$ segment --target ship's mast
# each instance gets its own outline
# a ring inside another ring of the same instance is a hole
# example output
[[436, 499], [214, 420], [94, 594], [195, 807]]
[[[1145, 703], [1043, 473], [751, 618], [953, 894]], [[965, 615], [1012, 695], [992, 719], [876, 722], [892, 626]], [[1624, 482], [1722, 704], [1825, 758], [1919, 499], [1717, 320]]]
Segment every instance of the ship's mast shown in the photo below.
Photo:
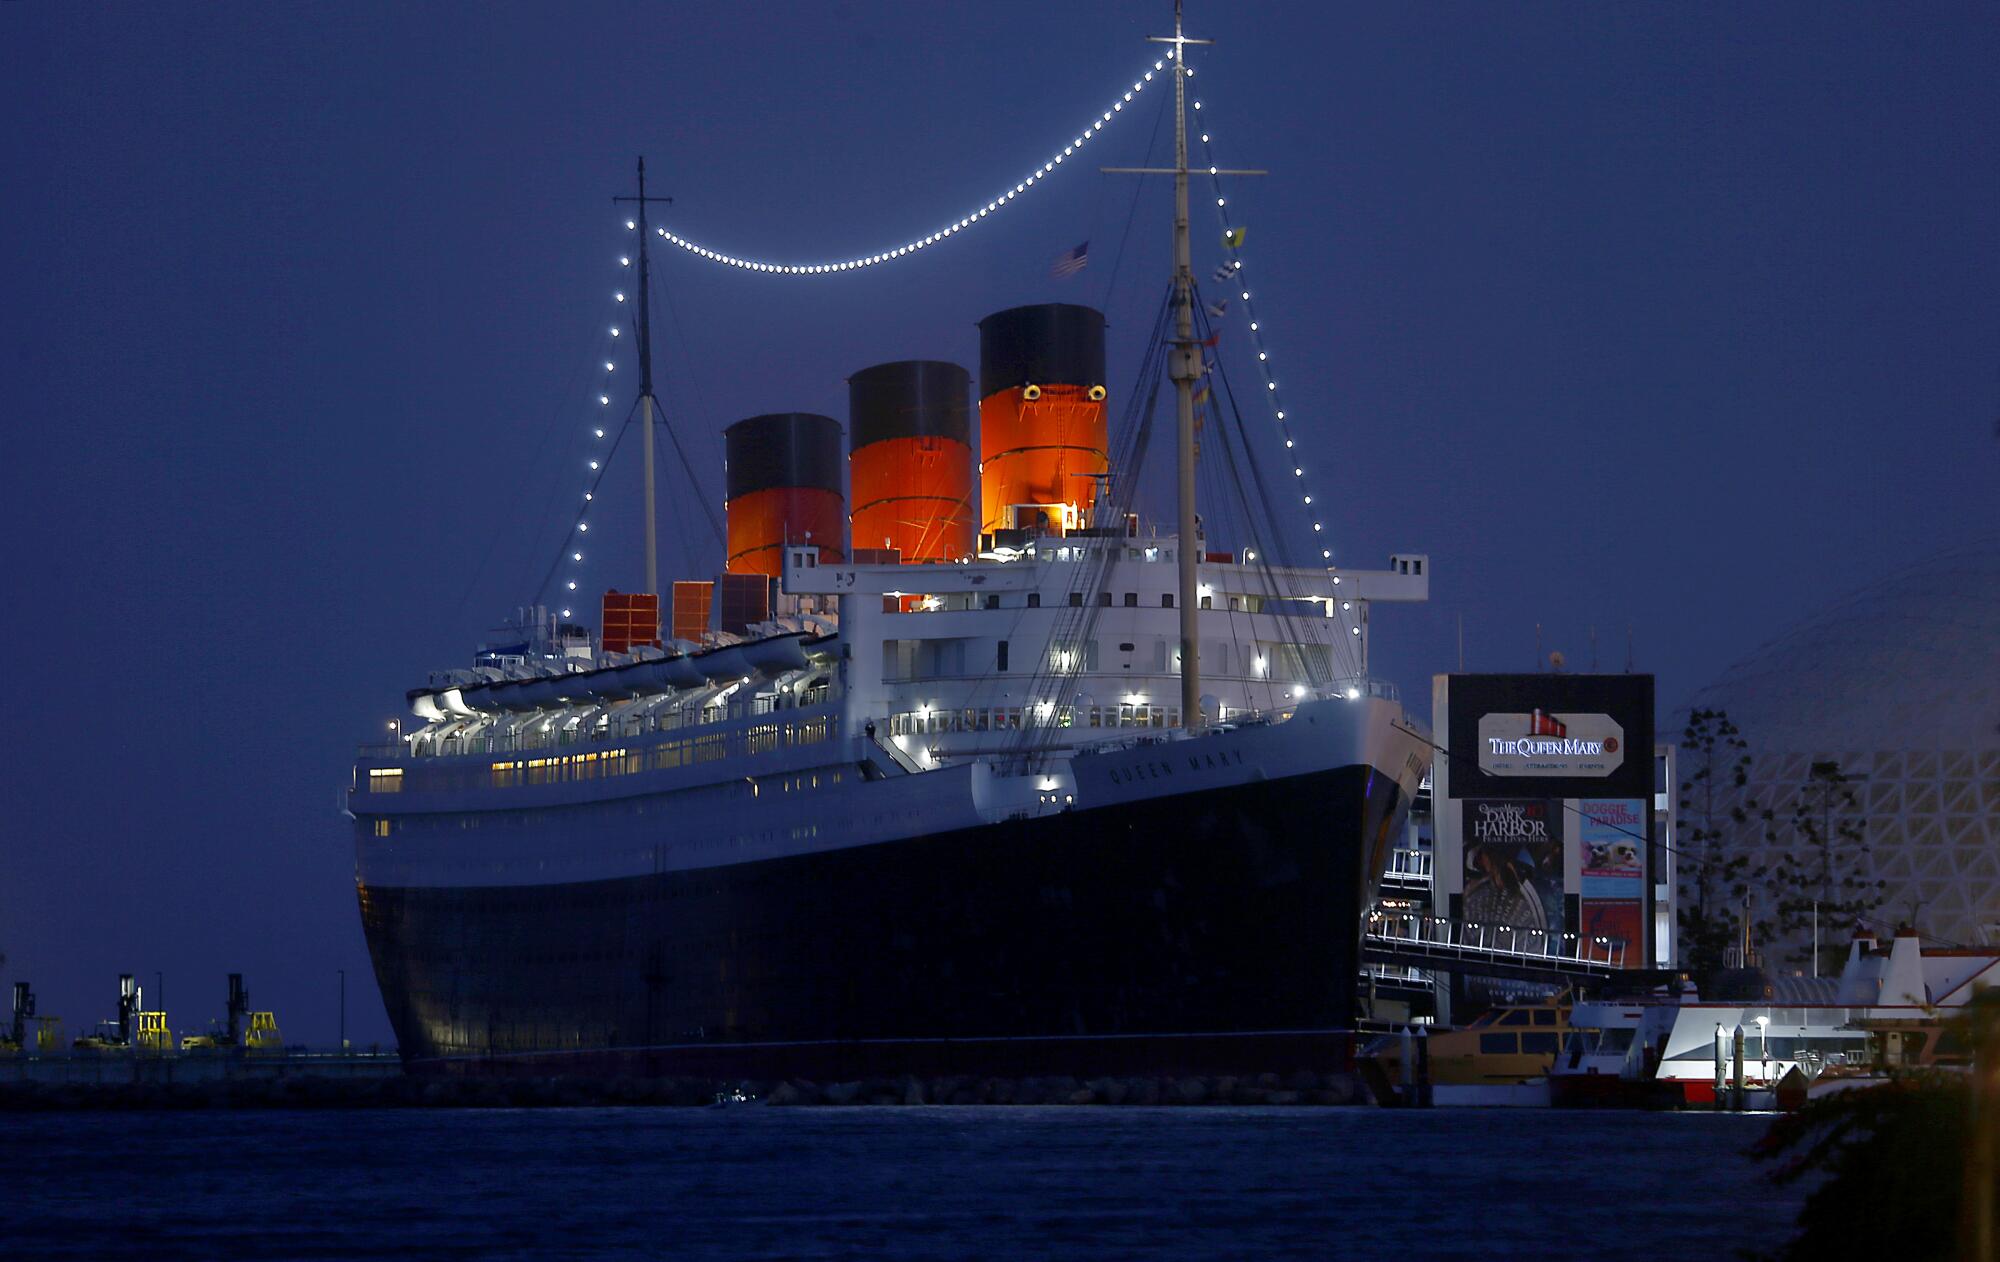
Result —
[[[1170, 44], [1175, 84], [1175, 162], [1173, 168], [1102, 168], [1105, 172], [1147, 175], [1170, 174], [1174, 177], [1174, 295], [1176, 330], [1168, 371], [1175, 387], [1177, 414], [1178, 533], [1177, 606], [1179, 612], [1182, 722], [1186, 731], [1198, 731], [1206, 722], [1200, 706], [1198, 561], [1200, 552], [1195, 501], [1194, 383], [1201, 376], [1202, 353], [1193, 336], [1193, 283], [1189, 229], [1185, 48], [1190, 45], [1206, 45], [1213, 41], [1184, 36], [1181, 0], [1176, 0], [1174, 34], [1169, 37], [1150, 37], [1150, 42]], [[1210, 170], [1211, 174], [1264, 175], [1263, 170]]]
[[650, 281], [647, 207], [649, 203], [670, 204], [673, 199], [646, 195], [644, 159], [640, 155], [637, 165], [638, 195], [615, 197], [613, 202], [632, 202], [637, 204], [636, 230], [639, 236], [637, 306], [635, 330], [640, 371], [640, 402], [642, 413], [644, 504], [644, 550], [647, 593], [657, 595], [659, 591], [657, 547], [654, 429], [656, 401], [653, 383], [649, 320], [650, 312]]
[[1201, 728], [1198, 616], [1198, 544], [1195, 496], [1195, 447], [1192, 390], [1201, 368], [1201, 349], [1193, 340], [1191, 253], [1189, 223], [1184, 51], [1187, 41], [1183, 33], [1180, 1], [1176, 0], [1173, 45], [1175, 92], [1174, 232], [1176, 339], [1170, 362], [1170, 376], [1175, 386], [1177, 414], [1178, 528], [1178, 595], [1181, 671], [1181, 704], [1184, 728], [1191, 732]]
[[1172, 168], [1104, 168], [1113, 172], [1140, 174], [1171, 174], [1174, 178], [1174, 273], [1175, 337], [1168, 370], [1176, 392], [1178, 521], [1177, 592], [1180, 638], [1181, 709], [1183, 726], [1187, 731], [1198, 731], [1205, 723], [1200, 704], [1198, 563], [1200, 547], [1197, 537], [1193, 387], [1201, 372], [1201, 348], [1193, 341], [1193, 283], [1189, 233], [1185, 47], [1212, 41], [1185, 37], [1180, 0], [1176, 0], [1174, 34], [1169, 37], [1151, 37], [1151, 42], [1170, 44], [1175, 86], [1175, 160]]

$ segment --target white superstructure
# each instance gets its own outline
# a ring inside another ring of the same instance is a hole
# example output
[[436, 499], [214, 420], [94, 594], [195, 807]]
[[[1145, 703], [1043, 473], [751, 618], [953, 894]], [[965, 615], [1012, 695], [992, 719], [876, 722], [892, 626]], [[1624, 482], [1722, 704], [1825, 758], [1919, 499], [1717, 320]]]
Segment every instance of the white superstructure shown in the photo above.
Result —
[[[374, 820], [359, 853], [363, 881], [392, 886], [475, 886], [604, 879], [737, 863], [930, 834], [1123, 799], [1159, 760], [1157, 746], [1188, 742], [1205, 788], [1359, 763], [1391, 771], [1412, 796], [1429, 760], [1389, 686], [1365, 674], [1370, 602], [1423, 600], [1430, 579], [1425, 557], [1399, 555], [1385, 572], [1277, 570], [1232, 559], [1199, 566], [1208, 731], [1187, 734], [1178, 713], [1176, 539], [1120, 534], [1037, 538], [1010, 556], [943, 565], [820, 565], [817, 548], [788, 549], [780, 608], [839, 606], [839, 613], [779, 614], [759, 638], [671, 655], [522, 654], [497, 665], [441, 673], [410, 697], [419, 725], [365, 754], [357, 768], [354, 811]], [[585, 808], [592, 821], [555, 851], [532, 821], [545, 808]]]

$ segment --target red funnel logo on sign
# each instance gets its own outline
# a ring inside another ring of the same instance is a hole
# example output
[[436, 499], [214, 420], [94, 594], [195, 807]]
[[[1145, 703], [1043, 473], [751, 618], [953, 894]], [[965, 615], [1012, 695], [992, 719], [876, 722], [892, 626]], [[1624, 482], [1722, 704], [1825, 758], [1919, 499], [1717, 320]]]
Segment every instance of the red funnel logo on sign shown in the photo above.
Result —
[[1567, 725], [1538, 709], [1531, 713], [1527, 735], [1532, 736], [1547, 736], [1560, 738], [1567, 736]]

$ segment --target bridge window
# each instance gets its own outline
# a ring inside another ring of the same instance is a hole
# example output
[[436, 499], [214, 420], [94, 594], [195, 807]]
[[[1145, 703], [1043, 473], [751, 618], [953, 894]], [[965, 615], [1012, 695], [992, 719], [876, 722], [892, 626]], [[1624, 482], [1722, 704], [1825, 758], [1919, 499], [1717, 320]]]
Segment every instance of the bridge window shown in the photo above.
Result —
[[987, 594], [984, 599], [984, 608], [989, 609], [998, 609], [1000, 606], [1000, 598], [998, 594]]
[[1552, 1031], [1530, 1031], [1520, 1035], [1522, 1051], [1527, 1054], [1555, 1054], [1558, 1050], [1558, 1035]]
[[1103, 607], [1109, 607], [1112, 603], [1112, 597], [1109, 591], [1099, 592], [1099, 604]]
[[1518, 1036], [1512, 1032], [1481, 1034], [1480, 1039], [1480, 1054], [1485, 1055], [1510, 1055], [1518, 1053]]
[[1131, 592], [1124, 593], [1124, 605], [1127, 607], [1137, 607], [1138, 602], [1137, 593]]
[[1163, 608], [1170, 608], [1174, 607], [1174, 595], [1171, 593], [1163, 593], [1161, 603]]
[[1039, 592], [1030, 592], [1027, 597], [1027, 607], [1032, 608], [1039, 608], [1041, 603], [1041, 597]]
[[1073, 591], [1068, 594], [1068, 602], [1071, 607], [1081, 607], [1083, 604], [1083, 593], [1079, 591]]
[[1009, 641], [1003, 639], [997, 642], [996, 657], [996, 671], [1003, 672], [1009, 670]]

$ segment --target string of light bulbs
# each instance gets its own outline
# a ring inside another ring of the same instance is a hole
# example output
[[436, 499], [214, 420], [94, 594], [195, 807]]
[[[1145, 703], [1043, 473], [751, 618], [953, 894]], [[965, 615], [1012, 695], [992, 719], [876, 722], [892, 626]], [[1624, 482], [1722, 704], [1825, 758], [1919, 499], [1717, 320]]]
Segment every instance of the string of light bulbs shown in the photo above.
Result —
[[[638, 401], [634, 401], [616, 435], [610, 435], [610, 446], [600, 458], [595, 456], [587, 462], [589, 473], [581, 496], [582, 501], [572, 517], [563, 546], [563, 553], [551, 569], [551, 575], [560, 567], [565, 573], [563, 594], [565, 599], [578, 590], [578, 579], [586, 559], [586, 545], [590, 528], [589, 515], [596, 493], [608, 471], [610, 459], [629, 426]], [[593, 440], [601, 440], [607, 436], [606, 428], [599, 426], [593, 428]], [[561, 616], [566, 619], [574, 616], [574, 608], [566, 606], [561, 609]]]
[[[1266, 396], [1285, 449], [1288, 465], [1303, 505], [1311, 511], [1312, 527], [1323, 561], [1332, 562], [1332, 550], [1324, 538], [1323, 522], [1319, 517], [1319, 501], [1307, 472], [1274, 372], [1263, 328], [1254, 305], [1253, 293], [1244, 274], [1240, 245], [1229, 247], [1233, 253], [1217, 276], [1228, 288], [1226, 296], [1241, 300]], [[1198, 136], [1213, 191], [1215, 210], [1225, 243], [1236, 232], [1211, 149], [1211, 131], [1207, 115], [1200, 120]], [[1202, 111], [1201, 100], [1192, 101], [1195, 111]]]
[[[1309, 475], [1275, 376], [1262, 321], [1257, 314], [1252, 291], [1243, 273], [1241, 243], [1248, 236], [1236, 236], [1229, 260], [1225, 262], [1227, 293], [1242, 303], [1266, 397], [1285, 450], [1288, 466], [1301, 502], [1311, 517], [1316, 546], [1329, 571], [1334, 570], [1332, 549], [1326, 539], [1315, 487]], [[1238, 231], [1230, 215], [1218, 168], [1212, 152], [1212, 127], [1199, 99], [1192, 102], [1195, 111], [1203, 111], [1197, 131], [1214, 196], [1214, 204], [1223, 242], [1227, 243]], [[1338, 652], [1346, 657], [1350, 651], [1347, 641], [1361, 638], [1361, 626], [1350, 599], [1339, 601], [1340, 621], [1349, 635], [1335, 637]], [[1360, 674], [1358, 659], [1348, 658], [1354, 673]], [[1337, 572], [1330, 580], [1337, 587], [1342, 581]]]
[[[924, 235], [885, 250], [835, 261], [807, 264], [749, 258], [714, 249], [674, 233], [663, 225], [654, 228], [658, 237], [700, 259], [745, 271], [792, 276], [838, 274], [903, 259], [979, 224], [1051, 175], [1118, 116], [1169, 63], [1160, 58], [1106, 109], [1082, 127], [1063, 149], [985, 205]], [[1243, 305], [1266, 394], [1304, 507], [1314, 511], [1312, 526], [1323, 560], [1331, 562], [1332, 550], [1324, 541], [1324, 524], [1315, 508], [1319, 502], [1309, 478], [1274, 373], [1268, 346], [1243, 269], [1239, 245], [1226, 266], [1229, 289]], [[600, 409], [609, 409], [616, 364], [613, 353], [623, 341], [624, 313], [631, 304], [623, 287], [612, 294], [618, 315], [610, 325], [596, 398]], [[573, 572], [585, 562], [583, 539], [589, 529], [588, 514], [605, 460], [594, 456], [587, 463], [590, 475], [575, 522], [568, 560]], [[1212, 152], [1212, 131], [1205, 116], [1200, 118], [1198, 134], [1213, 190], [1217, 218], [1225, 239], [1235, 231]], [[608, 434], [601, 422], [592, 427], [593, 442], [603, 442]], [[579, 589], [575, 574], [564, 581], [566, 593]], [[633, 261], [629, 253], [618, 256], [621, 268], [630, 269]], [[1201, 99], [1190, 102], [1197, 115], [1204, 111]], [[626, 219], [625, 229], [637, 231], [637, 219]], [[566, 606], [561, 616], [569, 618], [574, 612]], [[1183, 67], [1184, 73], [1192, 79], [1193, 67]]]
[[[752, 259], [717, 250], [680, 236], [660, 224], [654, 231], [662, 239], [701, 259], [742, 270], [778, 275], [825, 275], [855, 270], [905, 258], [977, 224], [1045, 180], [1116, 118], [1168, 64], [1164, 59], [1154, 61], [1110, 106], [1079, 129], [1067, 145], [1008, 189], [957, 220], [897, 246], [865, 255], [824, 263], [804, 264]], [[583, 544], [589, 530], [589, 511], [609, 453], [588, 459], [586, 485], [566, 549], [567, 572], [563, 584], [564, 595], [577, 591], [586, 554]], [[616, 314], [607, 329], [608, 344], [599, 347], [604, 356], [595, 396], [600, 412], [610, 408], [617, 350], [623, 343], [626, 313], [632, 303], [623, 284], [613, 294]], [[601, 444], [607, 437], [607, 428], [601, 421], [591, 427], [592, 443]], [[629, 252], [619, 256], [619, 265], [628, 275], [634, 259]], [[639, 229], [636, 217], [624, 221], [627, 232]], [[573, 608], [566, 607], [560, 612], [565, 619], [573, 616]]]
[[[586, 558], [585, 544], [589, 530], [588, 516], [610, 452], [601, 446], [609, 436], [605, 418], [612, 401], [612, 381], [616, 371], [616, 352], [626, 345], [626, 316], [633, 303], [622, 280], [612, 295], [612, 316], [597, 350], [598, 379], [594, 397], [598, 413], [590, 426], [584, 490], [565, 545], [563, 595], [565, 599], [578, 590]], [[630, 254], [620, 254], [619, 266], [628, 271], [634, 265]], [[574, 616], [573, 607], [563, 607], [560, 615], [566, 619]]]
[[[821, 263], [792, 263], [747, 257], [716, 249], [678, 235], [663, 226], [655, 227], [656, 235], [692, 255], [720, 265], [758, 273], [793, 276], [826, 275], [852, 271], [904, 259], [956, 235], [981, 222], [1042, 182], [1106, 128], [1167, 66], [1167, 60], [1157, 60], [1105, 109], [1080, 128], [1061, 150], [980, 207], [925, 234], [875, 252]], [[636, 230], [636, 220], [626, 220], [626, 229]]]

